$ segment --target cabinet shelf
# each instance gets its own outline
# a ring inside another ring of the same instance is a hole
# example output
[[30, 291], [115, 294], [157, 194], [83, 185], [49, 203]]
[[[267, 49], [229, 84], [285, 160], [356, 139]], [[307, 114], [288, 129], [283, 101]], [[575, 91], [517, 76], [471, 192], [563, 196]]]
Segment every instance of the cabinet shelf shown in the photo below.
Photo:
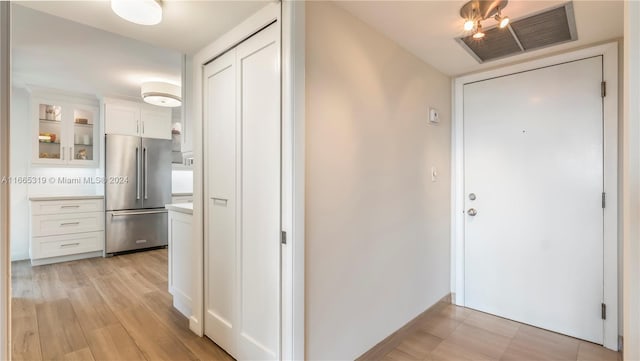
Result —
[[89, 124], [75, 123], [74, 121], [74, 126], [80, 127], [89, 128], [93, 127], [94, 124]]
[[59, 124], [61, 123], [61, 120], [55, 120], [45, 119], [39, 118], [40, 122], [50, 123]]

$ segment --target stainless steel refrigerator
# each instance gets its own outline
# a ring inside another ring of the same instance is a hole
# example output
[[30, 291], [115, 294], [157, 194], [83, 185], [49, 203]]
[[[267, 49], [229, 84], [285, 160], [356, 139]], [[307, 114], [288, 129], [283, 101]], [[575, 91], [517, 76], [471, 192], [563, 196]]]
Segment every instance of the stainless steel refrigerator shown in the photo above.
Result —
[[168, 245], [167, 224], [167, 211], [164, 207], [171, 199], [171, 140], [154, 139], [120, 135], [106, 135], [105, 146], [105, 165], [106, 249], [106, 254], [163, 246]]

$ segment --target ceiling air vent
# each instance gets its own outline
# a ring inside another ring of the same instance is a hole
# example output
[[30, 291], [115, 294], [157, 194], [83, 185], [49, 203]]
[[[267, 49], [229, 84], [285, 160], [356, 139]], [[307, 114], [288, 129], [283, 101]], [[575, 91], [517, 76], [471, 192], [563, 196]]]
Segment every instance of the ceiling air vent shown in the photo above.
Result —
[[479, 62], [482, 63], [488, 61], [515, 55], [534, 50], [571, 41], [577, 40], [577, 36], [573, 6], [571, 2], [558, 7], [554, 8], [512, 21], [507, 27], [509, 29], [490, 28], [485, 31], [486, 35], [483, 39], [474, 39], [471, 35], [455, 39]]

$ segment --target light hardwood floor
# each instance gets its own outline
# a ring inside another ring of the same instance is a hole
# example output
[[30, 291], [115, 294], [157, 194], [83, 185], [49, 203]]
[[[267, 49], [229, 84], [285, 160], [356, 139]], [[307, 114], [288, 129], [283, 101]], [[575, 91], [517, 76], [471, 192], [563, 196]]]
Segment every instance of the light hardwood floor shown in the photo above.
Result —
[[[209, 339], [198, 337], [189, 331], [187, 319], [172, 307], [172, 299], [167, 290], [167, 249], [105, 258], [97, 258], [45, 266], [31, 267], [29, 262], [13, 262], [12, 267], [12, 360], [234, 360]], [[440, 302], [403, 332], [401, 337], [391, 340], [384, 353], [367, 353], [363, 359], [392, 361], [411, 360], [439, 361], [443, 360], [562, 361], [621, 361], [620, 354], [607, 350], [600, 346], [479, 312]]]
[[606, 349], [601, 346], [480, 312], [444, 303], [440, 303], [427, 312], [405, 332], [399, 340], [395, 338], [391, 351], [382, 355], [365, 355], [369, 359], [381, 359], [385, 361], [415, 360], [436, 361], [444, 360], [549, 361], [565, 360], [572, 361], [621, 361], [621, 354]]
[[188, 328], [188, 320], [172, 307], [172, 297], [167, 290], [167, 250], [163, 249], [105, 258], [97, 258], [50, 265], [33, 267], [26, 261], [12, 263], [12, 360], [230, 360], [234, 360], [209, 339], [196, 336]]

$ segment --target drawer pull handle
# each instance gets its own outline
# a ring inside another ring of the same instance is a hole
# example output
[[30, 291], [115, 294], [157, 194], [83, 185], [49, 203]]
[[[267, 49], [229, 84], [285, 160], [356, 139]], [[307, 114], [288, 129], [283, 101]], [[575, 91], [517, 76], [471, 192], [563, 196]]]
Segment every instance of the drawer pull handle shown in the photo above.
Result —
[[75, 243], [61, 244], [60, 246], [61, 248], [66, 247], [77, 246], [81, 244], [78, 242]]
[[64, 205], [59, 208], [65, 209], [63, 208], [78, 208], [81, 206], [79, 205]]
[[74, 225], [78, 225], [81, 223], [79, 222], [68, 222], [64, 223], [60, 223], [60, 226], [67, 226]]

